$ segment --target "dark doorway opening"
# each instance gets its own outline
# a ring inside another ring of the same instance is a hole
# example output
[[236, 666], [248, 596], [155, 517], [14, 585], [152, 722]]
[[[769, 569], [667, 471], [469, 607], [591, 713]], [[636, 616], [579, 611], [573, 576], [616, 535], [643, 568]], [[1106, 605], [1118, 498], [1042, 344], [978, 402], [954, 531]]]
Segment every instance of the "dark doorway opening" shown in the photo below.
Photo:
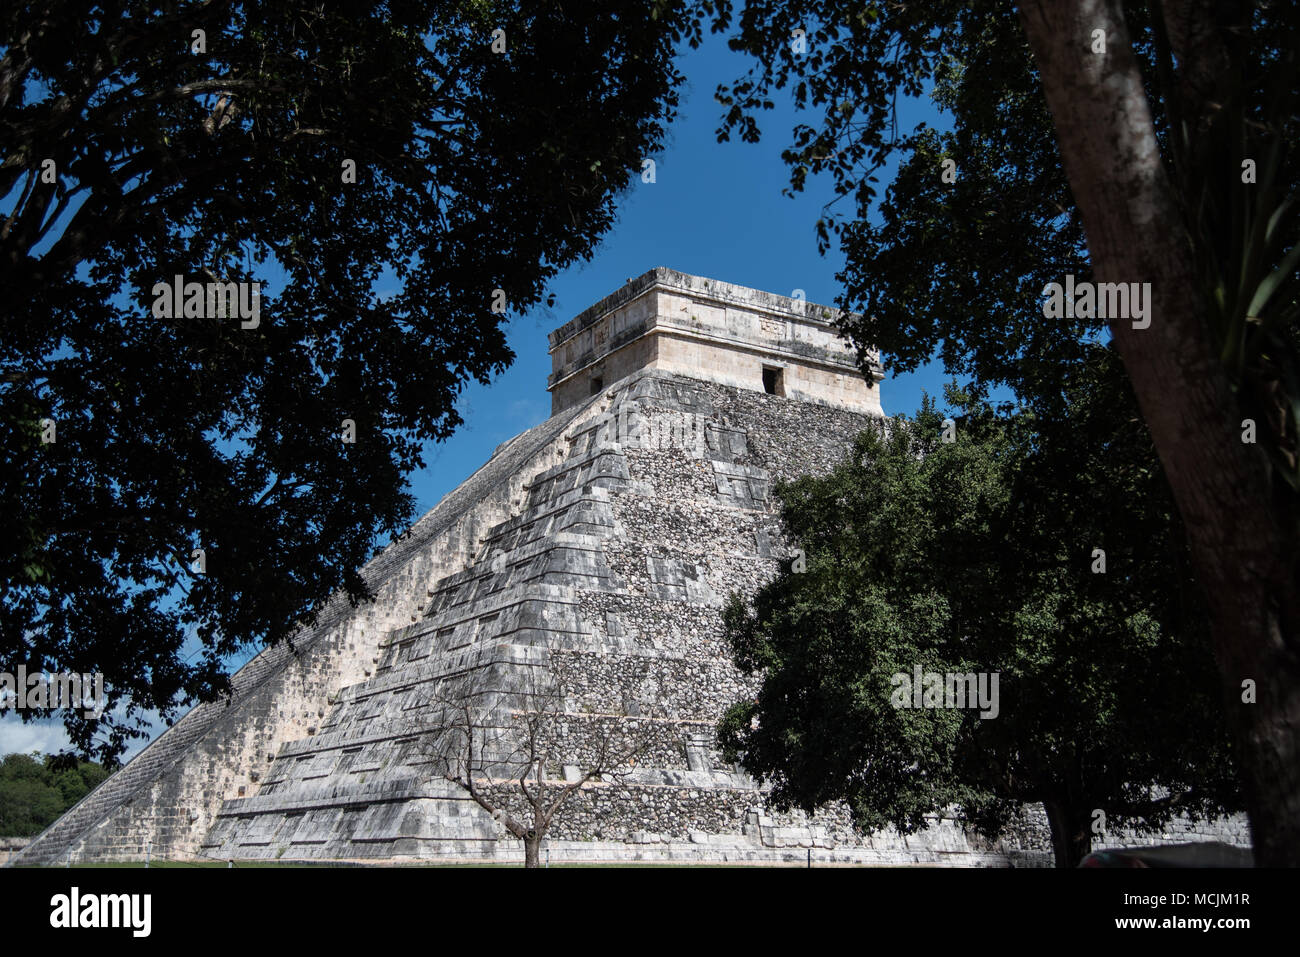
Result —
[[778, 368], [768, 367], [763, 367], [762, 374], [764, 390], [767, 394], [784, 395], [782, 376], [782, 370]]
[[590, 385], [590, 395], [597, 395], [603, 388], [603, 379], [600, 377], [592, 377]]

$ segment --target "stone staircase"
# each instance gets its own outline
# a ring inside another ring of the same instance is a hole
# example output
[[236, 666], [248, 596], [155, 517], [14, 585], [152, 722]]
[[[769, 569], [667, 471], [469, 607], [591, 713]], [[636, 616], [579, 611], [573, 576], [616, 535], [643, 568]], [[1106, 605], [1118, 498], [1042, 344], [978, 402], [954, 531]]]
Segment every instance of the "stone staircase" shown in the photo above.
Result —
[[[78, 859], [78, 844], [84, 842], [85, 836], [104, 823], [109, 816], [172, 767], [188, 753], [191, 746], [211, 729], [213, 722], [221, 717], [226, 705], [220, 701], [199, 705], [147, 746], [126, 765], [99, 785], [31, 841], [29, 845], [11, 860], [10, 864], [50, 865]], [[257, 656], [234, 679], [234, 698], [240, 698], [283, 665], [283, 658], [292, 654], [284, 645]], [[133, 849], [141, 842], [127, 842]]]
[[495, 853], [501, 827], [454, 786], [418, 771], [424, 757], [411, 741], [422, 730], [419, 714], [439, 680], [475, 672], [489, 672], [502, 688], [518, 684], [522, 669], [545, 666], [547, 647], [592, 647], [594, 636], [578, 615], [578, 590], [611, 590], [617, 587], [600, 556], [600, 541], [615, 532], [608, 495], [627, 486], [629, 477], [621, 454], [584, 429], [566, 459], [536, 473], [523, 485], [527, 496], [519, 512], [488, 529], [473, 560], [429, 587], [416, 622], [390, 630], [379, 643], [380, 654], [362, 682], [342, 689], [311, 736], [282, 746], [254, 796], [225, 801], [201, 850], [212, 857], [248, 859], [422, 856], [484, 857]]

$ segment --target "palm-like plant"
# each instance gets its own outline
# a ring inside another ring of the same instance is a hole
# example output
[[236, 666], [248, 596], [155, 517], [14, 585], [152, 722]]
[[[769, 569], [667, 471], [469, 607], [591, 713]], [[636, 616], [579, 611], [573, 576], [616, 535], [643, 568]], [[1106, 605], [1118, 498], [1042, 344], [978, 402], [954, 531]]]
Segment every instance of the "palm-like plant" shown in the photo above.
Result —
[[1157, 80], [1167, 112], [1169, 154], [1201, 280], [1218, 355], [1239, 393], [1243, 412], [1256, 421], [1259, 440], [1267, 449], [1277, 474], [1296, 492], [1300, 492], [1300, 215], [1286, 145], [1296, 129], [1297, 63], [1295, 52], [1282, 53], [1252, 73], [1229, 71], [1219, 78], [1211, 111], [1194, 118], [1182, 112], [1168, 44], [1157, 28]]

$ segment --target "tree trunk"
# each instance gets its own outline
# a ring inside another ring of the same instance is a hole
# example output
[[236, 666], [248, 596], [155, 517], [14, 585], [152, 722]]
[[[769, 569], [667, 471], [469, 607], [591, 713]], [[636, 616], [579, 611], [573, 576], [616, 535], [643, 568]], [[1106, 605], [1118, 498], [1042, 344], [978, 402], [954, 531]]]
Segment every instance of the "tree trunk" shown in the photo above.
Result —
[[[1271, 471], [1263, 447], [1241, 442], [1241, 414], [1231, 383], [1217, 360], [1185, 228], [1160, 157], [1149, 107], [1119, 0], [1019, 0], [1021, 17], [1053, 116], [1066, 172], [1084, 224], [1094, 276], [1100, 282], [1150, 282], [1149, 327], [1135, 330], [1131, 321], [1111, 319], [1111, 328], [1185, 525], [1197, 577], [1206, 591], [1224, 697], [1234, 734], [1234, 751], [1250, 816], [1257, 864], [1300, 867], [1300, 607], [1297, 603], [1294, 504]], [[1256, 703], [1243, 703], [1243, 681], [1256, 684]], [[1093, 53], [1095, 30], [1104, 30], [1105, 53]]]
[[535, 832], [530, 832], [524, 839], [526, 857], [525, 862], [525, 868], [535, 868], [540, 866], [540, 847], [542, 839], [541, 835]]
[[1080, 814], [1063, 802], [1049, 801], [1044, 803], [1052, 836], [1055, 866], [1059, 868], [1077, 868], [1080, 862], [1091, 851], [1091, 837], [1088, 818]]

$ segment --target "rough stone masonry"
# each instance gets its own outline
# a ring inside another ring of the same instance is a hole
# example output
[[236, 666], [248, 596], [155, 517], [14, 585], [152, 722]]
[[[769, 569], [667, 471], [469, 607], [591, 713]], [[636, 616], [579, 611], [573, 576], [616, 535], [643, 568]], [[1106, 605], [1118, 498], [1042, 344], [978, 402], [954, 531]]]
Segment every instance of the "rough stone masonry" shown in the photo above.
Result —
[[[1050, 863], [1050, 842], [1041, 814], [1029, 813], [995, 845], [983, 842], [941, 815], [919, 835], [854, 833], [844, 807], [831, 806], [813, 816], [772, 813], [751, 778], [719, 757], [712, 732], [722, 709], [752, 690], [730, 663], [721, 635], [720, 609], [729, 591], [756, 589], [787, 555], [770, 492], [775, 481], [828, 471], [880, 407], [878, 362], [864, 376], [835, 330], [833, 309], [658, 267], [631, 281], [551, 334], [551, 419], [501, 445], [487, 463], [363, 569], [378, 601], [355, 609], [337, 595], [306, 634], [255, 657], [234, 676], [232, 698], [196, 707], [20, 852], [14, 862], [212, 858], [242, 860], [520, 860], [523, 848], [460, 789], [438, 775], [421, 733], [439, 688], [466, 679], [500, 693], [499, 727], [510, 727], [510, 696], [533, 678], [559, 672], [579, 677], [566, 690], [546, 777], [571, 781], [609, 730], [657, 720], [655, 741], [623, 780], [591, 780], [565, 805], [548, 834], [550, 860], [800, 862], [890, 864], [1039, 865]], [[1242, 819], [1170, 829], [1166, 839], [1249, 841]], [[513, 785], [486, 780], [483, 786], [502, 798]], [[627, 690], [653, 687], [652, 701]]]

